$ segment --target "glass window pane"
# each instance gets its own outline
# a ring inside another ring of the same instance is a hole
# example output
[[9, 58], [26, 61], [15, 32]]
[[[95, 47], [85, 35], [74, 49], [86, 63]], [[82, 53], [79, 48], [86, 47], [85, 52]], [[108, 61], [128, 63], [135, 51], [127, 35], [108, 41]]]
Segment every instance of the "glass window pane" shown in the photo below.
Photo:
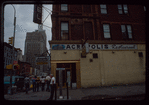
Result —
[[124, 13], [127, 14], [128, 12], [129, 11], [125, 11], [124, 9]]
[[107, 14], [107, 10], [105, 9], [101, 9], [101, 13], [103, 14]]
[[118, 5], [118, 9], [122, 9], [122, 5]]
[[61, 4], [61, 10], [66, 11], [68, 10], [68, 5], [66, 4]]
[[61, 23], [61, 30], [68, 30], [68, 23]]
[[128, 32], [132, 32], [131, 27], [130, 25], [127, 25], [127, 28]]
[[132, 33], [128, 33], [128, 36], [131, 40], [132, 36]]
[[100, 5], [100, 8], [106, 8], [106, 5]]
[[68, 38], [68, 31], [64, 30], [62, 31], [61, 32], [61, 39], [67, 40]]
[[144, 5], [144, 11], [146, 11], [146, 7]]
[[122, 11], [123, 10], [118, 10], [119, 12], [119, 14], [123, 14]]
[[128, 10], [127, 5], [123, 5], [124, 9], [124, 10]]
[[105, 30], [109, 30], [109, 25], [107, 24], [103, 24], [103, 29]]
[[126, 25], [121, 25], [121, 29], [123, 33], [124, 32], [126, 31], [125, 26]]
[[110, 38], [110, 33], [104, 33], [104, 38]]

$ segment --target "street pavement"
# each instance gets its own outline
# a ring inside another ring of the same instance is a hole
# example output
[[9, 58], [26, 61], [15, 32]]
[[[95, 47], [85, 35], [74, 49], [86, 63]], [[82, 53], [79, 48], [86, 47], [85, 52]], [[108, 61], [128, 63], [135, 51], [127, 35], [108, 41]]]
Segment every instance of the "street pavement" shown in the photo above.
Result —
[[[63, 89], [62, 92], [63, 99], [59, 99], [60, 93], [59, 89], [57, 89], [57, 99], [56, 99], [57, 101], [66, 100], [90, 100], [107, 99], [113, 99], [122, 100], [122, 96], [123, 97], [125, 97], [125, 99], [131, 99], [133, 100], [132, 96], [135, 97], [133, 96], [138, 97], [134, 99], [141, 100], [145, 98], [145, 84], [137, 84], [133, 85], [117, 86], [102, 87], [88, 88], [72, 89], [68, 89], [68, 93], [69, 95], [68, 99], [67, 98], [67, 89]], [[45, 100], [49, 99], [50, 95], [51, 92], [44, 91], [42, 92], [40, 87], [40, 91], [38, 92], [34, 92], [31, 90], [30, 90], [27, 95], [25, 92], [21, 92], [11, 95], [7, 95], [9, 94], [4, 95], [4, 99], [7, 100]], [[55, 96], [55, 94], [53, 99], [55, 100]], [[131, 98], [128, 97], [131, 96]], [[121, 98], [119, 98], [120, 96]]]

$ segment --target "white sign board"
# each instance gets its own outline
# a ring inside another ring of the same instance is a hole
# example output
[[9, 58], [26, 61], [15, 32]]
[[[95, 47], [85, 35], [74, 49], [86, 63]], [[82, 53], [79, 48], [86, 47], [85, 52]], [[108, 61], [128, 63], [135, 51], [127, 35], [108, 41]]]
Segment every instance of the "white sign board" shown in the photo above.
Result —
[[56, 68], [56, 70], [65, 70], [65, 68]]
[[[133, 49], [137, 49], [137, 45], [135, 44], [85, 44], [87, 48], [88, 46], [89, 48], [89, 50], [106, 50], [110, 49], [115, 50], [124, 50]], [[80, 44], [52, 44], [52, 50], [82, 50], [82, 45]]]
[[36, 64], [38, 65], [42, 64], [40, 65], [44, 64], [48, 64], [49, 58], [51, 57], [47, 56], [45, 57], [36, 57]]

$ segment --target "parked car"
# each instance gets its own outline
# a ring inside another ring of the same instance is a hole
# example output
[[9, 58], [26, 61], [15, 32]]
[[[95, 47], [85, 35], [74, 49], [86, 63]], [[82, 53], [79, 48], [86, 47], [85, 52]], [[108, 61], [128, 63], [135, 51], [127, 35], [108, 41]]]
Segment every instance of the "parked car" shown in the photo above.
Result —
[[[17, 86], [17, 91], [20, 87], [20, 89], [23, 89], [24, 85], [24, 77], [22, 76], [12, 76], [12, 87], [15, 86]], [[8, 87], [10, 87], [10, 76], [5, 76], [4, 79], [4, 93], [6, 94], [8, 91]]]

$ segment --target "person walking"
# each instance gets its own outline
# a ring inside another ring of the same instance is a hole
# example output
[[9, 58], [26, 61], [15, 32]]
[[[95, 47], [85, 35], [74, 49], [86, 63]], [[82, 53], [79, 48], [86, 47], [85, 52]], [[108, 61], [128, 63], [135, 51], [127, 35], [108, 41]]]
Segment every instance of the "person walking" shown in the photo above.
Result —
[[36, 76], [32, 78], [33, 88], [33, 92], [36, 92], [36, 79], [37, 77]]
[[37, 77], [36, 82], [37, 88], [37, 92], [39, 92], [40, 79], [41, 78]]
[[51, 94], [49, 99], [47, 100], [53, 100], [53, 96], [55, 91], [56, 85], [56, 80], [54, 76], [52, 75], [54, 74], [50, 74], [51, 80], [50, 84], [51, 88]]
[[40, 79], [42, 86], [42, 91], [44, 91], [45, 82], [45, 78], [42, 76]]
[[30, 80], [29, 76], [26, 76], [24, 80], [26, 81], [24, 81], [25, 85], [26, 93], [27, 94], [29, 90], [29, 86]]
[[47, 84], [47, 86], [46, 91], [50, 91], [49, 87], [51, 78], [50, 75], [50, 74], [46, 76]]

